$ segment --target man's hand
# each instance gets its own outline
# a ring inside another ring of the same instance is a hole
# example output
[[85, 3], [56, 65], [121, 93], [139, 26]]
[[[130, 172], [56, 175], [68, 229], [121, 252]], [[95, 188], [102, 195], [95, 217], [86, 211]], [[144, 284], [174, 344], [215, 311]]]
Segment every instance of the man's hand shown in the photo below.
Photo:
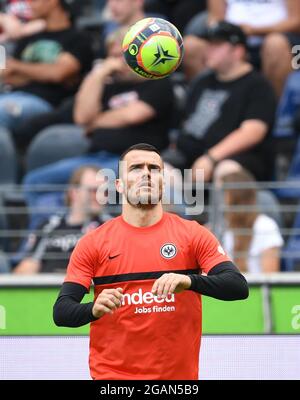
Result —
[[194, 182], [196, 179], [196, 171], [197, 169], [205, 171], [204, 172], [204, 181], [206, 182], [210, 181], [211, 178], [213, 173], [214, 167], [214, 165], [212, 161], [208, 156], [204, 155], [200, 157], [194, 162], [194, 163], [192, 167], [192, 178]]
[[101, 78], [108, 77], [115, 73], [121, 73], [124, 69], [124, 62], [121, 58], [113, 57], [108, 57], [108, 58], [104, 60], [101, 64], [96, 64], [93, 69], [92, 72], [93, 76], [95, 76]]
[[158, 279], [154, 283], [152, 289], [152, 293], [159, 297], [164, 298], [174, 293], [179, 293], [185, 290], [190, 288], [191, 284], [191, 279], [186, 275], [179, 274], [173, 273], [165, 273]]
[[123, 290], [122, 288], [119, 288], [115, 289], [104, 289], [98, 296], [95, 302], [92, 310], [92, 314], [93, 314], [95, 318], [99, 318], [106, 314], [113, 314], [115, 310], [119, 308], [121, 305], [122, 300], [123, 296]]
[[18, 86], [22, 86], [27, 84], [31, 81], [21, 73], [19, 73], [18, 68], [19, 63], [20, 65], [20, 61], [13, 58], [8, 58], [6, 61], [5, 69], [1, 71], [1, 78], [4, 83], [10, 85], [17, 87]]

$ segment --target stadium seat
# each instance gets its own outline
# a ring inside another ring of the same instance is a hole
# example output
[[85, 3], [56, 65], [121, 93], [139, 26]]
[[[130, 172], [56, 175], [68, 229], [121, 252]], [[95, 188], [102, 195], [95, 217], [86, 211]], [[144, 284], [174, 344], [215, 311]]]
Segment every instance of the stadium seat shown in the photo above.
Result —
[[16, 183], [18, 163], [17, 162], [17, 156], [15, 148], [10, 132], [4, 128], [0, 128], [0, 185], [7, 184], [12, 184]]
[[300, 271], [300, 214], [300, 205], [294, 221], [293, 230], [295, 230], [295, 233], [291, 235], [286, 245], [283, 250], [282, 263], [283, 271]]
[[282, 217], [280, 209], [280, 204], [276, 197], [271, 191], [267, 190], [259, 190], [257, 193], [257, 202], [259, 209], [260, 212], [267, 215], [276, 221], [279, 227], [282, 228], [283, 224]]
[[11, 269], [10, 266], [9, 261], [5, 254], [1, 250], [0, 253], [0, 274], [5, 273], [9, 273]]
[[32, 170], [63, 159], [79, 156], [83, 154], [87, 151], [89, 143], [87, 138], [84, 136], [84, 132], [82, 128], [75, 125], [54, 125], [41, 131], [34, 139], [29, 146], [26, 156], [26, 166], [27, 172]]
[[292, 159], [285, 182], [290, 183], [290, 187], [287, 187], [274, 190], [275, 194], [280, 198], [300, 198], [300, 137], [297, 142], [296, 148]]

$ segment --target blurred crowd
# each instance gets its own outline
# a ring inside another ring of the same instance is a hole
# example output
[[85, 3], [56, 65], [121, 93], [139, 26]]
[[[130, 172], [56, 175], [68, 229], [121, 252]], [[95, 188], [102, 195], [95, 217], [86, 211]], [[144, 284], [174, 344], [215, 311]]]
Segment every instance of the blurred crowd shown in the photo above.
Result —
[[[299, 269], [300, 254], [285, 260], [281, 253], [296, 249], [300, 243], [300, 213], [295, 212], [291, 220], [279, 214], [280, 205], [292, 204], [298, 210], [300, 171], [300, 56], [300, 0], [46, 0], [1, 0], [0, 27], [0, 42], [6, 53], [6, 65], [0, 72], [0, 192], [0, 225], [3, 232], [9, 221], [4, 222], [7, 191], [20, 184], [22, 188], [22, 200], [28, 209], [27, 232], [14, 250], [4, 234], [0, 242], [0, 271], [21, 274], [63, 271], [66, 267], [68, 258], [77, 241], [85, 232], [98, 226], [111, 217], [110, 213], [96, 202], [96, 189], [99, 184], [99, 170], [109, 168], [117, 172], [119, 155], [131, 145], [142, 142], [152, 144], [162, 151], [167, 171], [191, 169], [189, 180], [195, 183], [198, 178], [196, 170], [203, 169], [205, 183], [213, 186], [216, 196], [205, 196], [208, 203], [223, 204], [222, 228], [213, 225], [225, 248], [243, 271], [256, 272], [290, 271]], [[129, 26], [146, 17], [164, 18], [173, 23], [183, 35], [185, 52], [181, 67], [167, 79], [146, 80], [133, 73], [125, 63], [122, 53], [122, 40]], [[275, 185], [273, 190], [260, 190], [262, 182], [286, 182], [285, 186]], [[284, 228], [295, 229], [296, 235], [285, 237]], [[60, 185], [69, 185], [65, 193], [54, 188]], [[59, 206], [64, 212], [51, 211]], [[45, 211], [37, 213], [39, 207]]]

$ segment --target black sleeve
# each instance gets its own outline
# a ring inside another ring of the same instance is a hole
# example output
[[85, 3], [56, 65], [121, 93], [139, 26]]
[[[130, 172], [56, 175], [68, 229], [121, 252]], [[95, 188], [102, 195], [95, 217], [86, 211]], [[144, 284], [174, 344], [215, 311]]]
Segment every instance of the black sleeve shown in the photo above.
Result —
[[84, 304], [80, 304], [80, 303], [84, 296], [88, 291], [84, 286], [76, 283], [66, 282], [62, 285], [61, 290], [55, 303], [53, 309], [53, 320], [57, 326], [74, 327], [79, 327], [87, 324], [98, 319], [92, 315], [92, 310], [94, 303], [92, 302]]
[[144, 102], [151, 106], [156, 112], [157, 116], [165, 115], [166, 112], [172, 110], [174, 103], [174, 96], [172, 86], [170, 80], [167, 78], [160, 80], [146, 81], [136, 86], [136, 91], [137, 89], [139, 95], [139, 99]]
[[276, 99], [271, 85], [263, 76], [257, 75], [254, 79], [250, 90], [248, 91], [246, 101], [246, 105], [243, 117], [243, 121], [250, 120], [258, 120], [262, 121], [268, 125], [269, 129], [273, 126], [274, 119], [276, 111]]
[[217, 265], [210, 270], [207, 276], [197, 275], [189, 275], [192, 282], [190, 289], [189, 289], [204, 295], [216, 298], [216, 299], [229, 301], [230, 300], [238, 300], [247, 299], [249, 292], [247, 281], [232, 262], [224, 262]]
[[68, 42], [64, 44], [64, 51], [71, 54], [73, 56], [80, 62], [82, 75], [90, 71], [94, 57], [94, 56], [91, 44], [92, 43], [90, 35], [87, 32], [77, 31], [69, 38]]

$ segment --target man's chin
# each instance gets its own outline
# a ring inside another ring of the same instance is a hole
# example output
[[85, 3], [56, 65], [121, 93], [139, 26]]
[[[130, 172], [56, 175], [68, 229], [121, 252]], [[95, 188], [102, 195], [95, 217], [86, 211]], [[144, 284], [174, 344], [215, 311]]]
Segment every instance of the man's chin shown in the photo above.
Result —
[[148, 209], [154, 208], [156, 206], [160, 203], [161, 199], [161, 197], [154, 198], [150, 196], [145, 196], [141, 197], [133, 199], [128, 198], [127, 200], [129, 204], [130, 204], [133, 206], [143, 209], [143, 208]]

